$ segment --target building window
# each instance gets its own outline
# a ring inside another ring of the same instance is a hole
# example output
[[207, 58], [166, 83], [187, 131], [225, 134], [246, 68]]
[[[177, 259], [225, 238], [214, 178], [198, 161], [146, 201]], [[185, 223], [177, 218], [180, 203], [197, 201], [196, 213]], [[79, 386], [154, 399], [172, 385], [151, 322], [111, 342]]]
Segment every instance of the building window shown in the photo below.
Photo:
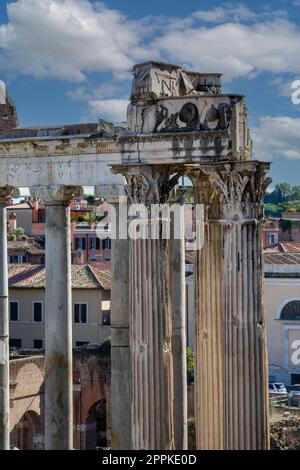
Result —
[[107, 238], [103, 240], [103, 250], [111, 250], [111, 239], [109, 238]]
[[38, 223], [45, 223], [45, 213], [38, 213]]
[[74, 322], [77, 323], [87, 323], [87, 303], [76, 303], [74, 306]]
[[291, 385], [296, 385], [300, 384], [300, 374], [291, 374]]
[[76, 347], [80, 347], [88, 344], [90, 343], [87, 341], [76, 341]]
[[86, 248], [86, 238], [84, 237], [76, 237], [75, 240], [75, 250], [85, 250]]
[[34, 339], [33, 342], [33, 348], [36, 349], [43, 349], [43, 340], [41, 339]]
[[22, 348], [22, 341], [21, 339], [11, 338], [9, 340], [9, 347], [11, 350], [20, 349]]
[[13, 255], [8, 257], [8, 262], [12, 264], [19, 264], [26, 263], [26, 255]]
[[270, 233], [269, 236], [269, 244], [272, 245], [278, 243], [278, 238], [276, 233]]
[[16, 301], [11, 301], [10, 304], [10, 321], [14, 322], [18, 322], [19, 320], [19, 303]]
[[100, 244], [101, 240], [97, 237], [90, 237], [89, 240], [90, 245], [89, 246], [90, 250], [99, 250], [101, 249], [101, 245]]
[[296, 320], [300, 320], [300, 301], [291, 301], [284, 306], [281, 312], [280, 317], [281, 320], [292, 320], [292, 321]]
[[110, 325], [110, 306], [111, 304], [109, 300], [106, 300], [101, 302], [102, 318], [102, 325]]
[[41, 302], [33, 302], [33, 321], [36, 322], [42, 322], [43, 320], [43, 303]]

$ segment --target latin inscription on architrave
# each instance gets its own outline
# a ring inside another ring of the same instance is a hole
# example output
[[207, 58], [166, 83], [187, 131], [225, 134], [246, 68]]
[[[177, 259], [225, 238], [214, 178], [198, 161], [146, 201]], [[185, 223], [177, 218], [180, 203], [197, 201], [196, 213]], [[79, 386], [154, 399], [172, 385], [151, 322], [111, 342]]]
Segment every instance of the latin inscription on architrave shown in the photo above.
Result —
[[119, 163], [119, 158], [113, 158], [110, 156], [109, 162], [102, 156], [93, 154], [85, 158], [81, 155], [79, 159], [77, 155], [70, 156], [50, 157], [41, 159], [40, 157], [14, 158], [10, 158], [0, 159], [0, 186], [10, 185], [24, 187], [38, 185], [51, 185], [55, 184], [80, 185], [118, 184], [122, 178], [118, 175], [113, 175], [110, 171], [109, 163]]

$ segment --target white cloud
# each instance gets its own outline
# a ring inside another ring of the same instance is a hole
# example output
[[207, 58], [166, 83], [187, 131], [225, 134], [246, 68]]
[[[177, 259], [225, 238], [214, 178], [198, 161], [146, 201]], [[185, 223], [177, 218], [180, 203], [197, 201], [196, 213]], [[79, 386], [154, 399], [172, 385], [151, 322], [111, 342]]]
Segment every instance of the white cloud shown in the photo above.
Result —
[[88, 103], [91, 111], [91, 115], [95, 117], [110, 120], [108, 121], [119, 122], [126, 121], [126, 112], [128, 104], [128, 99], [99, 99], [97, 100], [90, 100]]
[[280, 160], [300, 160], [300, 118], [294, 118], [286, 116], [270, 117], [272, 116], [266, 116], [260, 118], [258, 127], [252, 128], [252, 134], [254, 146], [254, 158], [261, 160], [267, 160], [271, 161]]
[[229, 4], [229, 5], [222, 7], [217, 7], [211, 10], [200, 10], [193, 13], [193, 17], [197, 19], [201, 20], [205, 22], [217, 23], [221, 23], [227, 21], [231, 21], [252, 20], [256, 19], [256, 14], [252, 12], [249, 8], [242, 4], [234, 5]]
[[[84, 102], [84, 116], [82, 116], [83, 120], [86, 120], [103, 118], [110, 121], [126, 121], [126, 113], [128, 102], [128, 93], [123, 92], [122, 82], [118, 82], [113, 80], [101, 82], [101, 84], [91, 89], [87, 86], [80, 86], [72, 90], [67, 91], [67, 95], [74, 101], [80, 102]], [[117, 99], [116, 96], [120, 96]]]
[[295, 90], [292, 87], [293, 82], [299, 78], [295, 77], [292, 79], [285, 79], [285, 78], [281, 76], [277, 76], [277, 77], [270, 81], [271, 86], [275, 86], [277, 89], [279, 97], [280, 96], [288, 97], [292, 98], [292, 94], [293, 94]]
[[129, 69], [133, 63], [136, 49], [139, 55], [139, 33], [136, 25], [119, 12], [108, 8], [102, 3], [98, 2], [94, 4], [87, 0], [18, 0], [8, 5], [8, 11], [9, 23], [0, 25], [0, 57], [1, 69], [29, 74], [38, 77], [47, 77], [78, 81], [84, 80], [86, 71], [119, 71]]
[[212, 27], [195, 26], [178, 31], [170, 31], [153, 41], [152, 48], [160, 50], [163, 56], [174, 62], [187, 64], [195, 69], [210, 71], [223, 71], [225, 80], [243, 76], [250, 76], [256, 73], [264, 71], [278, 73], [289, 72], [300, 73], [300, 29], [287, 20], [280, 19], [271, 21], [257, 22], [252, 24], [226, 23]]
[[252, 12], [248, 7], [242, 4], [229, 4], [209, 10], [198, 10], [183, 18], [152, 16], [131, 20], [120, 12], [112, 9], [101, 2], [93, 3], [89, 0], [16, 0], [8, 5], [8, 23], [0, 25], [0, 65], [2, 72], [21, 73], [43, 78], [48, 77], [80, 82], [84, 80], [89, 72], [111, 71], [116, 79], [130, 80], [129, 71], [133, 63], [145, 61], [151, 58], [180, 63], [194, 69], [223, 72], [225, 80], [243, 76], [252, 77], [263, 71], [278, 73], [289, 72], [300, 75], [300, 28], [290, 21], [283, 18], [283, 12], [262, 11], [260, 15]]

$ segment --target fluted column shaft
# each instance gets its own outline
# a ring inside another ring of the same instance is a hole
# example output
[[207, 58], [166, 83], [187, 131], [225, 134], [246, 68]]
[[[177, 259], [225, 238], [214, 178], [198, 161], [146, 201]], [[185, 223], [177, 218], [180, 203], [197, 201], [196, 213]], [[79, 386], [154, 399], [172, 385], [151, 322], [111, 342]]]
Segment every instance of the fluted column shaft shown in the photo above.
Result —
[[176, 204], [177, 217], [174, 217], [171, 228], [170, 247], [170, 293], [172, 312], [172, 343], [173, 365], [174, 397], [173, 409], [174, 417], [174, 435], [175, 449], [183, 450], [188, 448], [187, 413], [187, 375], [186, 352], [186, 299], [185, 276], [185, 237], [184, 214], [184, 205]]
[[222, 318], [224, 313], [223, 306], [224, 294], [223, 269], [223, 225], [205, 224], [205, 239], [203, 248], [196, 253], [195, 279], [195, 291], [196, 295], [195, 304], [196, 354], [196, 370], [195, 379], [197, 448], [205, 450], [223, 449], [224, 429], [223, 394], [224, 394], [223, 379], [224, 362], [223, 351], [224, 335]]
[[252, 449], [267, 449], [269, 445], [268, 418], [266, 332], [262, 293], [263, 270], [262, 261], [261, 228], [263, 198], [268, 181], [266, 177], [267, 164], [250, 161], [247, 165], [238, 163], [222, 168], [222, 166], [201, 170], [194, 179], [197, 202], [206, 204], [205, 242], [202, 250], [198, 252], [195, 277], [196, 305], [196, 405], [197, 447], [201, 449]]
[[225, 243], [225, 317], [224, 321], [225, 339], [225, 359], [224, 388], [228, 391], [225, 401], [225, 434], [226, 438], [224, 444], [226, 449], [266, 449], [269, 445], [267, 381], [268, 382], [265, 319], [263, 303], [262, 280], [262, 226], [255, 221], [233, 225], [227, 231]]
[[161, 450], [173, 448], [173, 406], [172, 401], [173, 395], [171, 339], [172, 335], [171, 312], [169, 300], [168, 271], [168, 249], [166, 240], [130, 240], [131, 317], [130, 322], [132, 385], [132, 444], [134, 449], [152, 449]]
[[[169, 241], [163, 237], [164, 226], [168, 221], [159, 215], [155, 219], [151, 218], [151, 210], [154, 204], [166, 203], [168, 193], [167, 189], [169, 174], [168, 170], [154, 169], [143, 165], [133, 168], [129, 166], [123, 171], [128, 183], [126, 188], [130, 204], [140, 204], [137, 211], [142, 211], [143, 215], [135, 224], [137, 237], [129, 231], [131, 237], [129, 241], [130, 323], [131, 384], [132, 442], [132, 449], [144, 449], [165, 450], [174, 449], [173, 411], [173, 373], [172, 350], [172, 315], [169, 288]], [[128, 223], [133, 228], [133, 220]]]

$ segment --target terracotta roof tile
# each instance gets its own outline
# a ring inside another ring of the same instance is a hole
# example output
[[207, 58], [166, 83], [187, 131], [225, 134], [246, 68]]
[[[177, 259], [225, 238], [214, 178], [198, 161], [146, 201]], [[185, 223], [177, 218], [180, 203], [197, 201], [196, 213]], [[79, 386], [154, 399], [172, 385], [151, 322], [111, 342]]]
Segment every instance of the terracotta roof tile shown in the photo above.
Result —
[[32, 204], [29, 202], [21, 202], [23, 203], [19, 203], [11, 205], [6, 208], [9, 210], [13, 210], [28, 209], [32, 210], [33, 208]]
[[300, 253], [300, 241], [283, 241], [275, 245], [267, 247], [264, 251], [264, 253]]
[[264, 262], [265, 264], [286, 265], [292, 265], [299, 264], [300, 266], [300, 253], [265, 253], [264, 256]]
[[[71, 269], [72, 273], [72, 289], [110, 289], [111, 283], [111, 274], [109, 270], [100, 270], [88, 265], [72, 265]], [[45, 288], [45, 267], [42, 265], [18, 264], [9, 264], [9, 288]]]

